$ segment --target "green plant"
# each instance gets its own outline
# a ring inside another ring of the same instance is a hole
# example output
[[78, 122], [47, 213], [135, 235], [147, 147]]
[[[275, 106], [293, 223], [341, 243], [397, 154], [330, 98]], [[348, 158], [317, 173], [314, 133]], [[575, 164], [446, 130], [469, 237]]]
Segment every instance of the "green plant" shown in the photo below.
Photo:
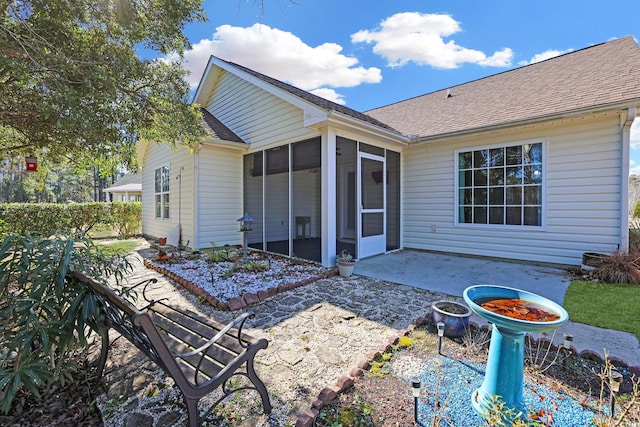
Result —
[[338, 262], [348, 263], [350, 262], [354, 262], [354, 259], [352, 254], [350, 253], [345, 249], [344, 251], [343, 249], [337, 259]]
[[0, 348], [4, 349], [6, 356], [0, 362], [0, 394], [2, 401], [0, 412], [8, 412], [17, 393], [23, 389], [38, 396], [40, 387], [46, 387], [57, 380], [64, 386], [66, 380], [71, 379], [77, 367], [70, 356], [80, 350], [89, 346], [90, 331], [99, 331], [100, 313], [95, 296], [85, 287], [77, 285], [66, 273], [71, 269], [82, 271], [94, 277], [106, 278], [113, 277], [118, 284], [130, 266], [126, 260], [119, 257], [104, 258], [89, 239], [76, 239], [63, 235], [54, 235], [47, 238], [13, 235], [6, 236], [0, 247], [0, 332]]
[[393, 355], [393, 352], [386, 352], [386, 353], [376, 356], [372, 362], [369, 370], [366, 374], [372, 377], [381, 377], [389, 374], [389, 362]]
[[400, 349], [406, 349], [410, 347], [414, 344], [413, 339], [407, 336], [404, 335], [399, 338], [397, 343], [395, 344], [393, 348], [395, 352], [396, 351]]
[[487, 426], [496, 427], [505, 427], [509, 426], [514, 427], [542, 427], [548, 425], [547, 423], [539, 419], [543, 414], [537, 413], [532, 416], [528, 416], [523, 413], [505, 405], [500, 396], [494, 396], [492, 401], [488, 406], [490, 407], [483, 413], [483, 419]]
[[213, 263], [226, 262], [232, 261], [230, 255], [231, 251], [230, 247], [222, 247], [220, 248], [216, 248], [207, 250], [207, 262]]
[[352, 402], [339, 405], [331, 405], [323, 407], [317, 417], [316, 425], [320, 426], [335, 427], [356, 427], [373, 426], [372, 414], [371, 409], [367, 403], [361, 400], [356, 393]]
[[594, 276], [603, 281], [609, 283], [627, 283], [640, 284], [640, 257], [635, 254], [616, 252], [611, 255], [603, 258], [600, 264], [594, 273]]

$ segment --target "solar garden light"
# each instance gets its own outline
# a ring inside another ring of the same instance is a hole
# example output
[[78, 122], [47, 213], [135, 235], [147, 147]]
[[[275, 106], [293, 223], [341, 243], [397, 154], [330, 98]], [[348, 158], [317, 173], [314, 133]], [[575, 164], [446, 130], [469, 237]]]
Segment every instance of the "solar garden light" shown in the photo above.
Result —
[[610, 415], [612, 418], [614, 414], [615, 400], [615, 395], [619, 392], [621, 384], [623, 380], [623, 375], [616, 371], [617, 370], [612, 370], [609, 380], [610, 394]]
[[437, 323], [438, 339], [438, 352], [441, 356], [442, 354], [442, 343], [445, 329], [445, 325], [442, 321]]
[[563, 360], [563, 366], [566, 366], [566, 362], [568, 355], [571, 351], [571, 348], [573, 340], [573, 336], [569, 334], [564, 334], [563, 345], [563, 347], [567, 354]]
[[248, 232], [252, 231], [252, 225], [255, 219], [247, 213], [245, 215], [237, 220], [240, 224], [240, 232], [243, 232], [243, 263], [246, 264], [248, 263]]
[[418, 399], [420, 394], [421, 384], [420, 380], [417, 378], [415, 378], [411, 380], [412, 394], [414, 398], [414, 421], [417, 425], [418, 423]]
[[565, 350], [570, 351], [573, 340], [573, 336], [568, 334], [564, 334], [563, 346]]

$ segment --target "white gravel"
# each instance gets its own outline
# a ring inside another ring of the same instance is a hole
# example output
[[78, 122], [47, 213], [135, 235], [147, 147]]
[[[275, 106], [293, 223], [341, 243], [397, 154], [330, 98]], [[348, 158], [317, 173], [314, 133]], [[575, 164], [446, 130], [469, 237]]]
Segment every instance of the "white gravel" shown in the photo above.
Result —
[[[303, 261], [279, 255], [267, 254], [255, 251], [248, 254], [248, 266], [259, 264], [268, 268], [264, 271], [237, 271], [238, 266], [242, 264], [241, 250], [232, 250], [237, 254], [231, 254], [232, 259], [239, 256], [241, 262], [207, 262], [207, 254], [202, 254], [200, 259], [181, 262], [173, 261], [159, 265], [171, 272], [193, 283], [221, 302], [228, 302], [231, 298], [240, 296], [247, 292], [253, 293], [270, 288], [277, 288], [280, 284], [296, 283], [328, 271], [329, 269], [310, 262]], [[235, 269], [235, 274], [228, 274]]]

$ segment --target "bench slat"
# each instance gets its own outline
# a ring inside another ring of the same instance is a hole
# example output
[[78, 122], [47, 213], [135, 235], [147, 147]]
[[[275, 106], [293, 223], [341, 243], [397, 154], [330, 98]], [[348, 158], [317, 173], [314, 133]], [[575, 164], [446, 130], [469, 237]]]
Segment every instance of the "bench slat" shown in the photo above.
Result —
[[[166, 338], [165, 342], [170, 349], [177, 353], [186, 353], [205, 344], [213, 334], [208, 337], [197, 334], [190, 330], [174, 322], [167, 318], [159, 316], [153, 316], [154, 323], [161, 331]], [[223, 365], [230, 363], [240, 352], [230, 351], [226, 345], [221, 345], [215, 344], [209, 350], [207, 354], [216, 359]]]
[[[194, 349], [203, 344], [220, 331], [225, 325], [213, 321], [205, 323], [201, 319], [187, 315], [180, 311], [162, 304], [157, 304], [152, 307], [151, 312], [160, 318], [164, 317], [175, 323], [178, 323], [193, 334], [194, 338], [198, 336], [204, 337], [204, 342], [199, 342], [199, 346], [194, 343]], [[220, 345], [238, 354], [244, 351], [244, 347], [241, 346], [237, 338], [237, 329], [232, 329], [217, 341]], [[256, 340], [245, 334], [242, 335], [244, 346]]]

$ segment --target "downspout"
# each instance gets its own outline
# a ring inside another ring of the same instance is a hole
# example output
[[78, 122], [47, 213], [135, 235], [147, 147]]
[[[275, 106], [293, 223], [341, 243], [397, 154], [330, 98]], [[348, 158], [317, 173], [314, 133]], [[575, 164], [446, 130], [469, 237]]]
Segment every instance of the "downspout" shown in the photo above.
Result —
[[626, 117], [623, 122], [621, 128], [622, 133], [621, 174], [621, 195], [620, 218], [620, 240], [618, 250], [622, 252], [628, 252], [629, 246], [629, 173], [630, 151], [630, 129], [637, 115], [637, 111], [636, 107], [629, 107], [627, 111]]
[[193, 245], [191, 246], [194, 251], [198, 251], [200, 249], [199, 236], [199, 154], [201, 147], [201, 145], [194, 150], [193, 169], [193, 192], [192, 215]]

